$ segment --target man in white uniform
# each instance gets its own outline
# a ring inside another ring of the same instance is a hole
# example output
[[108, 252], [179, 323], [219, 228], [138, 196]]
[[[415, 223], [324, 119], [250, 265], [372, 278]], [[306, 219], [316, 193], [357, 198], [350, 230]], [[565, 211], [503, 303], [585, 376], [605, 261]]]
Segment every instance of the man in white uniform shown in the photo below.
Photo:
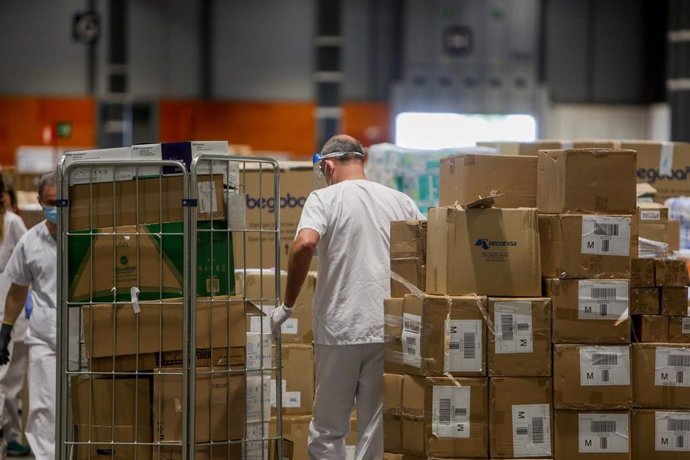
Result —
[[8, 337], [26, 302], [29, 285], [31, 289], [33, 308], [25, 341], [29, 351], [28, 379], [29, 383], [29, 403], [28, 418], [25, 433], [36, 460], [53, 460], [55, 447], [56, 362], [57, 294], [57, 253], [56, 249], [57, 213], [55, 206], [57, 197], [56, 178], [54, 173], [43, 175], [39, 184], [39, 202], [43, 208], [46, 219], [29, 230], [19, 240], [3, 274], [12, 282], [7, 297], [4, 316], [0, 333], [0, 360], [9, 358]]
[[415, 203], [404, 194], [366, 179], [364, 171], [364, 150], [358, 141], [348, 136], [338, 135], [330, 139], [324, 146], [314, 171], [324, 173], [328, 187], [310, 193], [305, 205], [289, 257], [287, 282], [283, 305], [273, 311], [270, 324], [275, 335], [280, 329], [280, 325], [291, 316], [295, 301], [307, 275], [313, 255], [318, 254], [318, 280], [313, 305], [316, 378], [316, 391], [309, 440], [309, 457], [314, 460], [344, 460], [346, 455], [344, 440], [350, 429], [350, 416], [353, 405], [357, 405], [358, 429], [356, 459], [370, 460], [383, 458], [382, 413], [382, 385], [384, 346], [383, 327], [384, 323], [383, 300], [390, 295], [390, 222], [396, 220], [424, 219]]

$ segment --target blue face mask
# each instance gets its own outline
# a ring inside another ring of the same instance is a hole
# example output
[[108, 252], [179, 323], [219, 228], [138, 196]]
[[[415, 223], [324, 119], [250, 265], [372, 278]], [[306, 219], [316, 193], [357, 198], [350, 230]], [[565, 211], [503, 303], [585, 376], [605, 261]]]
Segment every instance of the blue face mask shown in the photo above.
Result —
[[43, 209], [44, 215], [47, 221], [48, 221], [54, 224], [57, 224], [58, 217], [57, 208], [54, 206], [45, 206]]

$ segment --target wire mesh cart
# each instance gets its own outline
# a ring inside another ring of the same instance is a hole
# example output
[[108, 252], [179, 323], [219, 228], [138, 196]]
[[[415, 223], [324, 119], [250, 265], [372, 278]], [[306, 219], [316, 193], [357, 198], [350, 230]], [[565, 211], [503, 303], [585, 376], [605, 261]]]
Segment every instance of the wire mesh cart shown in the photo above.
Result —
[[[90, 160], [65, 154], [58, 162], [58, 372], [56, 400], [56, 459], [214, 459], [282, 460], [282, 390], [280, 342], [273, 347], [267, 315], [272, 307], [280, 304], [280, 276], [270, 276], [280, 264], [280, 207], [260, 209], [259, 222], [246, 223], [246, 171], [258, 172], [260, 198], [266, 203], [279, 200], [279, 166], [272, 158], [239, 157], [199, 152], [185, 160], [129, 161]], [[247, 299], [245, 281], [248, 268], [268, 274], [259, 296]], [[260, 266], [247, 267], [248, 251], [260, 250]]]

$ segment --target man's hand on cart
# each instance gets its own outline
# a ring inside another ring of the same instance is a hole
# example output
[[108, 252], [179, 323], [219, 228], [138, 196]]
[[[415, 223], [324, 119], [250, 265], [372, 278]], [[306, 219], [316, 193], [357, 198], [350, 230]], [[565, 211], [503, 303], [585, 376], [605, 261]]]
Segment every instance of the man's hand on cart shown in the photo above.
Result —
[[274, 340], [278, 341], [277, 340], [281, 329], [282, 324], [286, 321], [292, 316], [295, 307], [289, 308], [284, 304], [283, 304], [276, 308], [272, 311], [270, 315], [270, 322], [271, 330]]
[[0, 365], [5, 365], [9, 363], [10, 358], [9, 347], [11, 339], [11, 333], [13, 328], [13, 324], [4, 321], [0, 329]]

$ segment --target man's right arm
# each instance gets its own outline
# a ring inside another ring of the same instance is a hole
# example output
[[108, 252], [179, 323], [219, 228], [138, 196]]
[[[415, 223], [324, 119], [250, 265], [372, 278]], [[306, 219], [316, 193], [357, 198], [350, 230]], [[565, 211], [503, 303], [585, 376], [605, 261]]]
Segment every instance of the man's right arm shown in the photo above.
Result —
[[14, 324], [24, 308], [26, 302], [29, 286], [23, 286], [13, 283], [12, 284], [7, 295], [5, 306], [5, 311], [2, 323]]

